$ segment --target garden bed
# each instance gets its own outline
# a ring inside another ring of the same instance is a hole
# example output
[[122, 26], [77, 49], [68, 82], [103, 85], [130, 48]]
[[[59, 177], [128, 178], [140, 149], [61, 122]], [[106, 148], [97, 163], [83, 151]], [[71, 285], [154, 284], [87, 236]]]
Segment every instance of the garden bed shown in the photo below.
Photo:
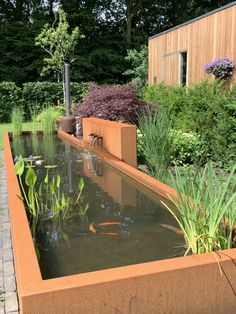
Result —
[[[43, 280], [41, 274], [31, 234], [25, 209], [21, 200], [16, 196], [20, 194], [20, 188], [14, 170], [14, 166], [8, 132], [4, 138], [4, 147], [6, 163], [9, 204], [13, 244], [20, 308], [22, 314], [77, 313], [182, 313], [236, 313], [236, 250], [232, 249], [213, 254], [212, 253], [183, 257], [116, 268], [51, 279]], [[164, 197], [168, 195], [174, 195], [175, 191], [169, 187], [102, 151], [98, 150], [99, 157], [145, 186]], [[59, 130], [58, 135], [77, 147], [86, 146], [87, 144]]]

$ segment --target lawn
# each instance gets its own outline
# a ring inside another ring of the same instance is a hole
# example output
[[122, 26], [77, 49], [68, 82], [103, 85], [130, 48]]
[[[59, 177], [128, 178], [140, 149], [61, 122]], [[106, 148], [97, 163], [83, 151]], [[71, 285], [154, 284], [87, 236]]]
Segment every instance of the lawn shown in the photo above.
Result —
[[[0, 124], [0, 150], [4, 149], [3, 148], [3, 140], [4, 132], [8, 131], [12, 131], [13, 129], [13, 125], [10, 123], [6, 124]], [[32, 123], [30, 122], [26, 123], [23, 123], [23, 131], [28, 131], [32, 130]], [[39, 131], [41, 128], [42, 130], [41, 124], [42, 123], [38, 123], [37, 127]]]

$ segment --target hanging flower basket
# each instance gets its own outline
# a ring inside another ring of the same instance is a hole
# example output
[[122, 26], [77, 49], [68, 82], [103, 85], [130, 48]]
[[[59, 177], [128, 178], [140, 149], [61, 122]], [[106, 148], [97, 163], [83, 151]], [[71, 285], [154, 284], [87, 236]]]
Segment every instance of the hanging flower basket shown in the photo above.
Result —
[[233, 71], [235, 67], [234, 61], [226, 57], [220, 57], [222, 58], [218, 58], [211, 62], [205, 65], [204, 70], [205, 68], [205, 72], [209, 74], [213, 74], [216, 78], [228, 78], [232, 76], [233, 75]]

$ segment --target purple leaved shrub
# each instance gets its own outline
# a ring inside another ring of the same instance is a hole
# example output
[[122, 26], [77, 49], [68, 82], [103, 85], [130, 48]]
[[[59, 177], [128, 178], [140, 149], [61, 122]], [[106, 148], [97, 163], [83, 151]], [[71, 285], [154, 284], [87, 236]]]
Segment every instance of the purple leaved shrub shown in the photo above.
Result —
[[76, 106], [75, 110], [75, 114], [79, 116], [80, 124], [83, 117], [94, 117], [113, 121], [117, 121], [126, 122], [138, 125], [138, 118], [141, 113], [147, 110], [148, 106], [146, 102], [141, 101], [138, 97], [136, 88], [133, 84], [129, 84], [121, 86], [110, 86], [102, 87], [97, 85], [93, 83], [90, 86], [87, 96], [84, 101]]

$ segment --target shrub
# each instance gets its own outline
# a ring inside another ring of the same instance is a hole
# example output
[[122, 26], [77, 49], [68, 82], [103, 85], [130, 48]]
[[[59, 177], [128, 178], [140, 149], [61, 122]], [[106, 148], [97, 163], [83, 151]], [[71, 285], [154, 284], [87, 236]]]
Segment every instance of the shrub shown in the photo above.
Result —
[[11, 113], [13, 108], [21, 104], [21, 90], [19, 87], [18, 88], [14, 82], [1, 82], [0, 85], [0, 122], [3, 123], [10, 122], [11, 118]]
[[27, 121], [30, 117], [30, 109], [32, 109], [36, 113], [43, 109], [46, 106], [51, 105], [55, 105], [59, 102], [63, 101], [63, 92], [61, 87], [58, 83], [46, 82], [28, 82], [23, 85], [24, 110], [26, 115]]
[[[24, 84], [23, 87], [24, 109], [26, 118], [28, 121], [30, 118], [30, 111], [32, 110], [37, 113], [44, 109], [46, 106], [50, 105], [50, 106], [64, 103], [63, 88], [62, 83], [44, 82], [30, 82]], [[87, 92], [88, 87], [88, 83], [81, 83], [71, 82], [71, 99], [72, 103], [76, 103], [84, 98]]]
[[131, 77], [132, 79], [132, 83], [134, 83], [139, 89], [143, 90], [145, 87], [147, 83], [148, 75], [148, 47], [144, 45], [138, 52], [136, 49], [128, 50], [127, 57], [126, 55], [125, 59], [130, 62], [131, 65], [129, 69], [124, 72], [123, 74]]
[[201, 141], [200, 136], [194, 133], [189, 133], [191, 132], [186, 133], [179, 130], [172, 130], [171, 132], [173, 137], [172, 150], [172, 163], [176, 165], [192, 164], [205, 161], [206, 160], [201, 160], [202, 156], [206, 155], [205, 154], [205, 146], [203, 142]]
[[138, 117], [139, 113], [147, 108], [146, 103], [140, 100], [137, 95], [137, 91], [135, 86], [131, 84], [120, 86], [116, 86], [100, 87], [94, 84], [91, 84], [89, 91], [85, 99], [82, 104], [78, 104], [75, 110], [77, 115], [81, 118], [88, 117], [95, 117], [108, 120], [129, 122], [134, 124], [138, 124]]
[[144, 93], [144, 100], [154, 103], [158, 103], [161, 107], [168, 108], [173, 122], [173, 128], [182, 132], [192, 133], [197, 134], [201, 143], [205, 145], [205, 149], [201, 150], [201, 159], [211, 158], [212, 160], [226, 164], [231, 162], [236, 152], [236, 87], [233, 87], [232, 91], [227, 90], [224, 86], [222, 81], [217, 80], [213, 81], [209, 81], [205, 80], [192, 86], [187, 89], [184, 87], [168, 86], [164, 84], [149, 86]]

